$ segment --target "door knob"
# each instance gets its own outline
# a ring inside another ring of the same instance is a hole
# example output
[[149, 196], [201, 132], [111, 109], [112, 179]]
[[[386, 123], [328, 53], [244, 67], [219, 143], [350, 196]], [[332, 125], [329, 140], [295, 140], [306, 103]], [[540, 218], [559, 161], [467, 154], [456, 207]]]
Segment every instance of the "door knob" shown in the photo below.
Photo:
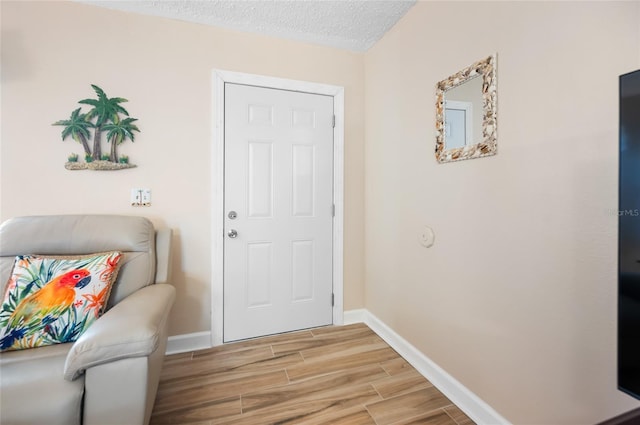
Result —
[[238, 235], [237, 231], [234, 229], [230, 229], [228, 233], [228, 237], [234, 239], [232, 238], [236, 238]]

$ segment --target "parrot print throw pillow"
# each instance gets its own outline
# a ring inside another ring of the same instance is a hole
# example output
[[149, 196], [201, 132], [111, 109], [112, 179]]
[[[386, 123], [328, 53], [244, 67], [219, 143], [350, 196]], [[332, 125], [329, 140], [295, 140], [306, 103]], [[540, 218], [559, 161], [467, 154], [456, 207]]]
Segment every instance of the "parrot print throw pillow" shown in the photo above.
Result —
[[17, 256], [14, 263], [12, 274], [7, 284], [0, 312], [0, 351], [18, 350], [74, 341], [98, 318], [105, 308], [111, 289], [119, 270], [122, 253], [116, 251], [105, 253], [69, 257], [26, 255]]

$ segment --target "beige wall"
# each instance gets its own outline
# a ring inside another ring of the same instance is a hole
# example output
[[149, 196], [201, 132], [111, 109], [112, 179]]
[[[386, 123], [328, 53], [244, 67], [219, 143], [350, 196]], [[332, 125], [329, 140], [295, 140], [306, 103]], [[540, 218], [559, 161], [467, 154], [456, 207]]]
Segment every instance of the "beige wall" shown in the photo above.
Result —
[[[171, 319], [171, 335], [210, 330], [211, 244], [211, 174], [212, 72], [214, 68], [345, 86], [345, 309], [361, 308], [363, 304], [363, 203], [364, 85], [363, 54], [157, 18], [125, 13], [70, 2], [12, 2], [2, 1], [2, 99], [0, 219], [29, 214], [78, 213], [116, 213], [148, 216], [157, 224], [175, 229], [174, 283], [178, 291], [178, 298]], [[128, 155], [139, 168], [116, 172], [66, 171], [63, 166], [69, 153], [82, 153], [80, 145], [70, 140], [60, 141], [60, 127], [51, 127], [54, 121], [67, 118], [78, 100], [93, 96], [90, 83], [100, 85], [109, 96], [120, 96], [130, 100], [125, 106], [139, 121], [140, 132], [134, 144], [124, 143], [120, 152]], [[152, 206], [144, 209], [129, 206], [129, 191], [134, 187], [152, 188]]]
[[[618, 75], [638, 68], [638, 2], [494, 2], [419, 2], [392, 30], [365, 55], [366, 85], [365, 306], [514, 424], [584, 424], [598, 422], [640, 404], [616, 390], [616, 215], [610, 211], [617, 209], [617, 93]], [[498, 52], [498, 156], [441, 165], [434, 160], [435, 82], [494, 52]], [[416, 237], [423, 224], [434, 227], [436, 244], [428, 250], [420, 246]]]

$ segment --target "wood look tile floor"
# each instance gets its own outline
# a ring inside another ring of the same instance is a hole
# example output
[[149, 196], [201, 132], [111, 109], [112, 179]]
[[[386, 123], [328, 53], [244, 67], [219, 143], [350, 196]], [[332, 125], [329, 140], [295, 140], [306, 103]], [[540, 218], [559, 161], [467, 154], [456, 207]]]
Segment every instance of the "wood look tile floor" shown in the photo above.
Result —
[[179, 424], [209, 425], [218, 424], [257, 425], [280, 424], [408, 425], [413, 424], [452, 425], [473, 425], [472, 421], [370, 329], [364, 323], [346, 326], [320, 328], [267, 337], [225, 345], [206, 350], [167, 356], [165, 361], [150, 425]]

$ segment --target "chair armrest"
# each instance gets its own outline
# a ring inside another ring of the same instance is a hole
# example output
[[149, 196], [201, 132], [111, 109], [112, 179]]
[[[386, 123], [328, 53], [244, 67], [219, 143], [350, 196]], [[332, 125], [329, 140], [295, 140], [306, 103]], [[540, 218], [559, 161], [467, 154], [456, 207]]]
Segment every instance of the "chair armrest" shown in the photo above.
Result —
[[70, 381], [75, 379], [90, 367], [126, 358], [146, 356], [154, 352], [159, 344], [160, 332], [167, 319], [175, 298], [175, 288], [167, 284], [154, 284], [143, 288], [130, 295], [114, 306], [88, 328], [73, 345], [66, 359], [64, 371], [64, 378]]
[[156, 268], [155, 283], [168, 283], [170, 279], [171, 273], [172, 249], [172, 230], [168, 228], [161, 228], [156, 231]]

